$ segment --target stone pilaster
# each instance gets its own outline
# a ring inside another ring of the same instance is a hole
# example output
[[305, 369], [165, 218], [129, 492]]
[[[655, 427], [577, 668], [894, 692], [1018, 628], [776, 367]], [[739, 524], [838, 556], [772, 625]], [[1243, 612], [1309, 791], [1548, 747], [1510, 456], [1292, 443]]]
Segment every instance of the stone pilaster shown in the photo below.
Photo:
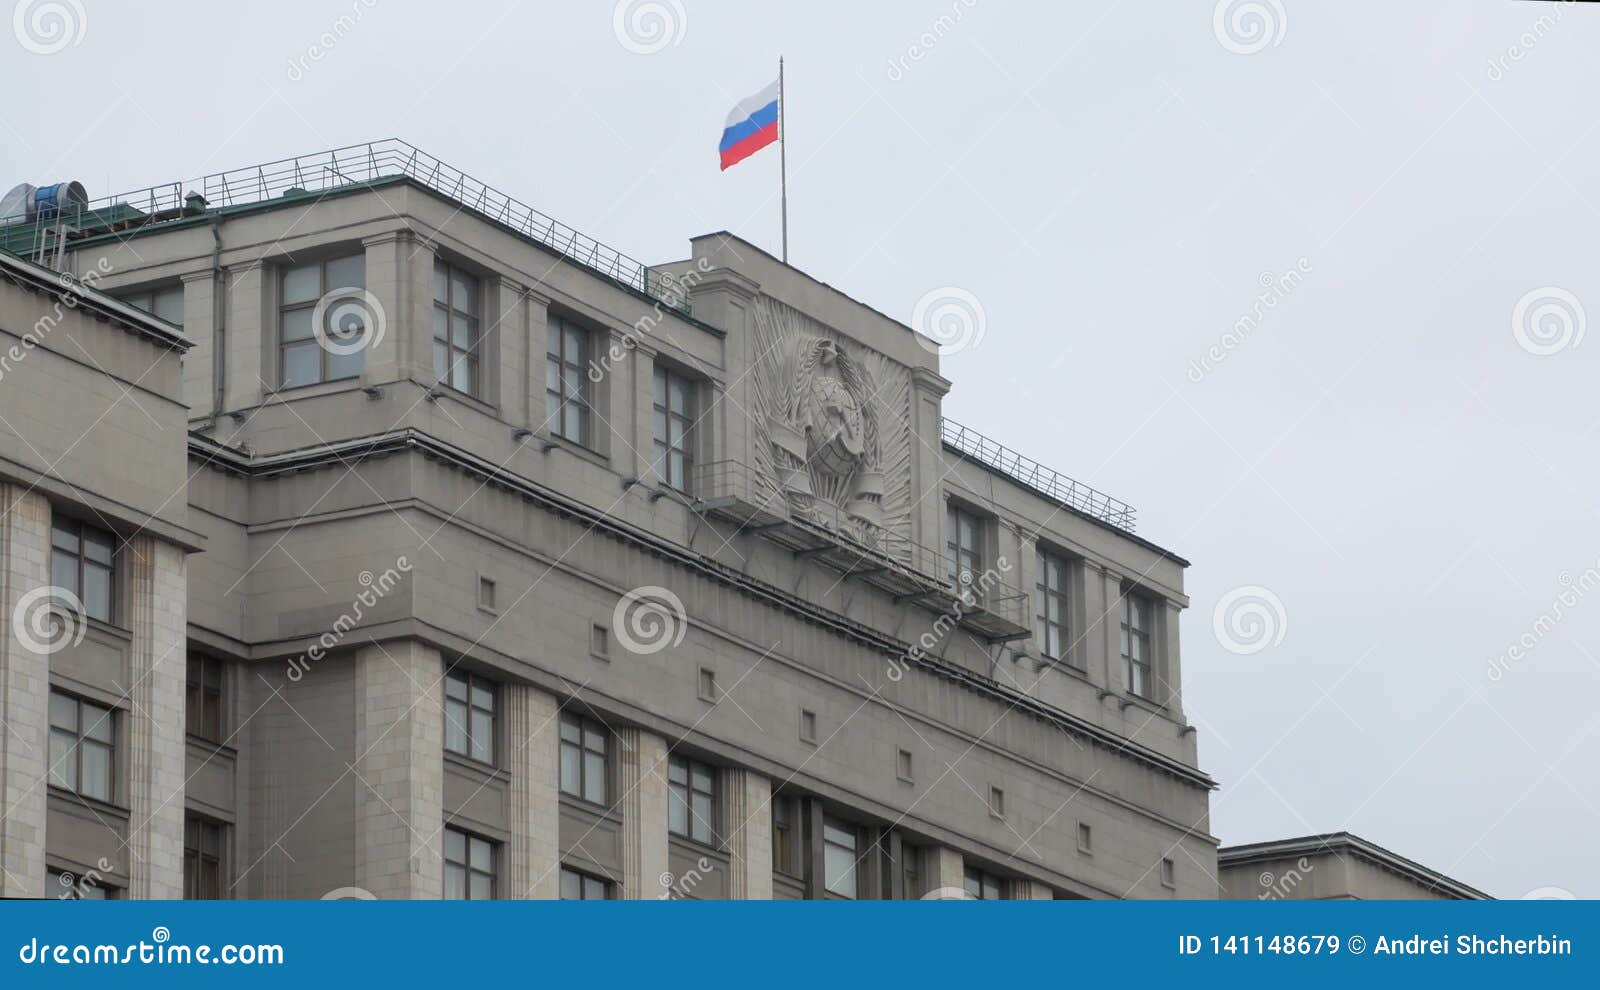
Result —
[[772, 896], [772, 828], [771, 783], [766, 777], [743, 768], [729, 768], [723, 771], [723, 791], [727, 807], [727, 845], [730, 857], [730, 875], [726, 893], [729, 899], [771, 900]]
[[[511, 396], [521, 392], [519, 399], [523, 404], [519, 413], [521, 425], [535, 432], [548, 432], [546, 401], [548, 354], [549, 299], [540, 293], [524, 288], [520, 288], [524, 313], [520, 330], [525, 333], [527, 360], [524, 364], [524, 385], [507, 380], [507, 397], [503, 405], [503, 414], [513, 420]], [[502, 333], [511, 333], [509, 327], [503, 326]], [[509, 291], [502, 281], [502, 293]]]
[[186, 644], [186, 552], [147, 535], [139, 535], [127, 545], [127, 619], [131, 634], [127, 765], [130, 820], [129, 841], [129, 896], [134, 899], [182, 898], [184, 795], [186, 775], [185, 715]]
[[1054, 893], [1049, 886], [1037, 881], [1026, 879], [1016, 879], [1011, 882], [1011, 899], [1018, 900], [1054, 900]]
[[43, 497], [14, 485], [0, 485], [0, 632], [0, 723], [0, 798], [0, 896], [8, 898], [42, 897], [45, 893], [45, 840], [48, 745], [48, 655], [30, 645], [30, 637], [18, 635], [28, 626], [22, 596], [49, 586], [49, 504]]
[[960, 897], [965, 888], [964, 858], [959, 851], [941, 846], [925, 850], [923, 865], [929, 876], [924, 883], [930, 899], [954, 899]]
[[226, 312], [222, 345], [224, 352], [224, 409], [232, 411], [256, 406], [282, 381], [275, 347], [278, 341], [278, 315], [275, 307], [269, 314], [268, 307], [277, 305], [276, 270], [258, 260], [229, 265], [225, 289]]
[[559, 740], [559, 707], [555, 698], [531, 686], [508, 684], [501, 689], [511, 778], [509, 794], [510, 837], [506, 874], [506, 891], [512, 899], [555, 899], [559, 897], [559, 797], [557, 791]]
[[431, 384], [435, 381], [432, 365], [432, 318], [433, 252], [413, 238], [409, 231], [392, 231], [364, 239], [366, 289], [377, 301], [383, 323], [383, 339], [367, 349], [362, 379], [365, 384], [378, 384], [409, 378]]
[[189, 416], [195, 419], [206, 417], [217, 402], [215, 374], [215, 328], [217, 280], [215, 273], [210, 268], [182, 276], [184, 299], [184, 334], [195, 344], [183, 357], [183, 400], [189, 407]]
[[622, 812], [623, 894], [624, 899], [654, 899], [662, 892], [660, 878], [669, 872], [668, 849], [668, 823], [667, 744], [660, 736], [635, 728], [625, 728], [616, 733], [620, 752], [618, 782]]
[[443, 754], [442, 663], [439, 651], [412, 640], [362, 646], [356, 655], [355, 732], [356, 813], [355, 884], [384, 899], [435, 899], [442, 896]]
[[1102, 611], [1098, 641], [1102, 643], [1100, 681], [1110, 690], [1120, 692], [1127, 690], [1126, 676], [1121, 653], [1121, 624], [1123, 608], [1121, 576], [1109, 569], [1103, 569], [1100, 575], [1101, 603]]

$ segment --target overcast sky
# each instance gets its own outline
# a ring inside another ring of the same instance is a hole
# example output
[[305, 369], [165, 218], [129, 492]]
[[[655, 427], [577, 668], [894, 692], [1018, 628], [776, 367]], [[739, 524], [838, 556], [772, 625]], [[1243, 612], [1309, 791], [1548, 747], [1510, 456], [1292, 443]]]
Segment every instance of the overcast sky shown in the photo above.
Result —
[[[1505, 898], [1548, 885], [1599, 897], [1600, 595], [1581, 576], [1600, 565], [1598, 340], [1581, 347], [1588, 319], [1600, 321], [1600, 122], [1587, 95], [1600, 91], [1600, 5], [1478, 0], [1237, 0], [1218, 15], [1211, 1], [795, 3], [665, 0], [619, 28], [611, 3], [279, 1], [248, 15], [229, 4], [62, 0], [68, 33], [13, 20], [17, 42], [0, 32], [0, 184], [81, 179], [94, 197], [350, 143], [397, 136], [647, 262], [686, 257], [689, 236], [724, 228], [777, 251], [776, 151], [719, 174], [716, 147], [726, 111], [773, 79], [779, 54], [787, 56], [791, 262], [907, 322], [928, 293], [966, 292], [982, 306], [982, 338], [945, 359], [949, 416], [1138, 506], [1140, 533], [1192, 560], [1181, 639], [1186, 712], [1200, 727], [1201, 764], [1220, 781], [1212, 829], [1227, 844], [1344, 828]], [[1491, 678], [1491, 664], [1522, 640], [1534, 646]], [[1218, 603], [1244, 623], [1216, 634]]]

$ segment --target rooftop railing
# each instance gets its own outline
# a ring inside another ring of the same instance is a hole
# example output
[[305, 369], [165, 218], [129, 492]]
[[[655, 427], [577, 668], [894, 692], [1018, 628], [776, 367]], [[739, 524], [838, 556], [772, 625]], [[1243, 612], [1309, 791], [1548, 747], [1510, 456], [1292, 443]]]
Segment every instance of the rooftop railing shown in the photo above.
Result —
[[942, 439], [947, 446], [1059, 503], [1130, 533], [1135, 531], [1136, 511], [1131, 505], [1050, 469], [970, 428], [946, 418], [942, 420]]
[[[400, 177], [411, 179], [488, 219], [504, 225], [576, 263], [638, 291], [674, 309], [687, 313], [688, 305], [680, 286], [638, 261], [402, 141], [391, 139], [313, 153], [205, 176], [196, 183], [210, 206], [230, 207], [332, 191], [351, 186]], [[126, 228], [134, 217], [155, 223], [185, 214], [180, 182], [128, 194], [106, 197], [50, 217], [48, 227], [61, 223], [78, 230]], [[29, 217], [12, 226], [35, 226], [42, 221]]]

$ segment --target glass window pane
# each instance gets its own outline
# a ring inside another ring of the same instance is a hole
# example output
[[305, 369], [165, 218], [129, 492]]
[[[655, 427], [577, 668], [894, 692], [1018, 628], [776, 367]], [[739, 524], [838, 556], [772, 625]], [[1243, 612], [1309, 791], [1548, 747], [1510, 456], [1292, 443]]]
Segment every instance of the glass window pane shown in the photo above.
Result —
[[449, 316], [442, 306], [436, 306], [433, 311], [433, 335], [436, 340], [447, 341], [448, 337]]
[[83, 735], [90, 739], [110, 744], [112, 740], [113, 716], [109, 710], [85, 703], [81, 707], [81, 725]]
[[494, 710], [494, 692], [491, 686], [474, 682], [471, 686], [471, 703], [475, 707], [490, 711]]
[[82, 744], [82, 770], [81, 793], [102, 800], [111, 800], [111, 751], [109, 747], [96, 744]]
[[492, 865], [492, 845], [486, 840], [474, 837], [470, 841], [470, 865], [475, 870], [488, 870]]
[[683, 784], [687, 783], [688, 777], [688, 771], [686, 762], [677, 758], [673, 758], [669, 763], [669, 782], [676, 784]]
[[451, 387], [469, 395], [474, 393], [473, 366], [467, 355], [463, 352], [457, 351], [454, 355], [454, 361], [451, 368]]
[[450, 331], [452, 335], [452, 345], [458, 348], [468, 348], [473, 342], [473, 330], [474, 322], [467, 317], [453, 313], [450, 317]]
[[554, 360], [559, 360], [562, 335], [561, 321], [557, 318], [551, 317], [547, 325], [547, 352]]
[[153, 301], [153, 311], [155, 316], [177, 326], [182, 327], [184, 320], [184, 305], [183, 290], [181, 286], [162, 291], [156, 294]]
[[53, 522], [52, 527], [52, 546], [73, 553], [77, 553], [79, 548], [79, 542], [76, 528], [59, 522]]
[[433, 345], [433, 369], [435, 379], [439, 381], [447, 381], [449, 366], [449, 352], [446, 345], [436, 341]]
[[78, 705], [75, 699], [68, 696], [52, 692], [49, 697], [49, 708], [50, 724], [54, 727], [58, 727], [74, 732], [77, 728]]
[[587, 751], [584, 756], [584, 796], [586, 800], [601, 804], [605, 803], [606, 795], [606, 769], [604, 756]]
[[692, 798], [692, 809], [691, 828], [693, 837], [700, 841], [711, 842], [713, 807], [712, 799], [709, 795], [696, 793]]
[[563, 416], [562, 435], [574, 441], [582, 443], [583, 438], [579, 407], [574, 404], [563, 405]]
[[454, 829], [445, 829], [445, 857], [449, 862], [466, 863], [466, 838], [465, 834]]
[[320, 380], [320, 348], [315, 342], [285, 348], [283, 354], [282, 385], [287, 388], [314, 383]]
[[591, 900], [606, 900], [606, 882], [590, 877], [584, 877], [584, 898]]
[[476, 313], [476, 280], [458, 271], [453, 271], [451, 275], [452, 305], [454, 309], [469, 313]]
[[307, 265], [285, 270], [282, 285], [282, 301], [286, 304], [313, 301], [321, 295], [320, 272], [318, 265]]
[[312, 308], [308, 307], [299, 309], [285, 311], [281, 318], [281, 337], [284, 342], [307, 340], [313, 338]]
[[688, 804], [682, 789], [674, 786], [669, 793], [669, 831], [680, 834], [688, 834], [689, 829], [688, 822]]
[[582, 879], [577, 873], [563, 868], [560, 872], [560, 899], [565, 900], [582, 900]]
[[55, 587], [63, 588], [76, 594], [80, 591], [79, 584], [79, 562], [77, 558], [62, 551], [57, 551], [52, 553], [51, 564], [52, 583]]
[[829, 844], [825, 848], [824, 864], [825, 870], [825, 883], [827, 890], [835, 894], [853, 898], [856, 894], [855, 867], [855, 858], [852, 850]]
[[445, 708], [445, 748], [449, 751], [464, 754], [467, 750], [467, 713], [465, 704], [455, 700], [447, 700]]
[[562, 740], [575, 743], [581, 742], [582, 732], [578, 723], [565, 718], [560, 721], [560, 736]]
[[328, 380], [359, 376], [364, 368], [365, 358], [365, 352], [364, 347], [352, 354], [336, 354], [330, 353], [327, 360]]
[[560, 755], [560, 785], [563, 792], [577, 796], [584, 796], [581, 777], [580, 751], [570, 746], [563, 746]]
[[50, 783], [71, 790], [76, 790], [77, 782], [76, 756], [74, 749], [76, 742], [74, 735], [54, 728], [50, 733], [49, 757], [51, 762], [49, 777]]
[[111, 564], [114, 547], [114, 538], [105, 532], [86, 528], [83, 534], [83, 544], [84, 556], [88, 560], [107, 565]]
[[492, 715], [475, 709], [472, 713], [471, 731], [472, 741], [472, 758], [486, 762], [491, 762], [493, 749]]
[[693, 769], [692, 785], [696, 790], [709, 792], [712, 788], [712, 777], [710, 771], [704, 765], [694, 764]]
[[446, 697], [465, 701], [468, 695], [468, 690], [466, 678], [452, 674], [445, 679]]
[[339, 288], [352, 287], [365, 288], [364, 271], [364, 255], [353, 255], [348, 257], [332, 260], [327, 263], [326, 282], [325, 292]]
[[583, 332], [573, 326], [565, 327], [563, 356], [565, 361], [571, 364], [576, 364], [582, 362], [584, 337]]
[[691, 386], [687, 380], [679, 377], [674, 377], [671, 381], [671, 411], [683, 415], [687, 415], [689, 404]]
[[448, 284], [447, 267], [436, 260], [434, 267], [433, 276], [433, 298], [438, 302], [444, 303], [448, 302], [447, 294]]
[[85, 610], [88, 615], [102, 621], [111, 621], [111, 572], [109, 568], [91, 564], [85, 564], [83, 572], [84, 585], [82, 599]]
[[444, 899], [466, 899], [466, 871], [462, 866], [447, 864], [445, 868]]

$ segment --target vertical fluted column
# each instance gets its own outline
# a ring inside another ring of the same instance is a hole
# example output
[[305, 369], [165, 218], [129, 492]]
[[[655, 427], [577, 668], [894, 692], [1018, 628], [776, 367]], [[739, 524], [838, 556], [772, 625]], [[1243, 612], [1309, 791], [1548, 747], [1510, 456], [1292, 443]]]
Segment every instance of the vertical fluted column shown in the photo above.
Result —
[[437, 899], [443, 894], [443, 755], [442, 660], [438, 651], [417, 641], [403, 640], [362, 647], [356, 655], [356, 820], [356, 884], [383, 899]]
[[186, 559], [184, 550], [142, 534], [127, 544], [127, 621], [131, 632], [128, 742], [129, 862], [130, 897], [138, 900], [182, 897], [185, 761]]
[[727, 895], [729, 899], [772, 899], [772, 836], [771, 784], [766, 777], [743, 768], [728, 768], [723, 774], [723, 790], [727, 806], [727, 843], [730, 859]]
[[0, 485], [0, 648], [0, 720], [6, 727], [0, 731], [0, 858], [0, 898], [43, 897], [46, 884], [45, 870], [46, 778], [48, 754], [48, 656], [27, 631], [27, 609], [23, 597], [32, 594], [34, 599], [50, 584], [49, 542], [50, 506], [43, 497], [14, 485]]
[[637, 728], [626, 728], [618, 731], [619, 763], [618, 783], [623, 822], [623, 897], [627, 899], [648, 899], [657, 897], [662, 891], [661, 878], [668, 873], [668, 827], [667, 744], [661, 737]]
[[521, 899], [556, 899], [559, 895], [559, 799], [557, 791], [559, 711], [557, 699], [528, 685], [507, 685], [502, 689], [510, 772], [510, 836], [506, 883], [507, 897]]

